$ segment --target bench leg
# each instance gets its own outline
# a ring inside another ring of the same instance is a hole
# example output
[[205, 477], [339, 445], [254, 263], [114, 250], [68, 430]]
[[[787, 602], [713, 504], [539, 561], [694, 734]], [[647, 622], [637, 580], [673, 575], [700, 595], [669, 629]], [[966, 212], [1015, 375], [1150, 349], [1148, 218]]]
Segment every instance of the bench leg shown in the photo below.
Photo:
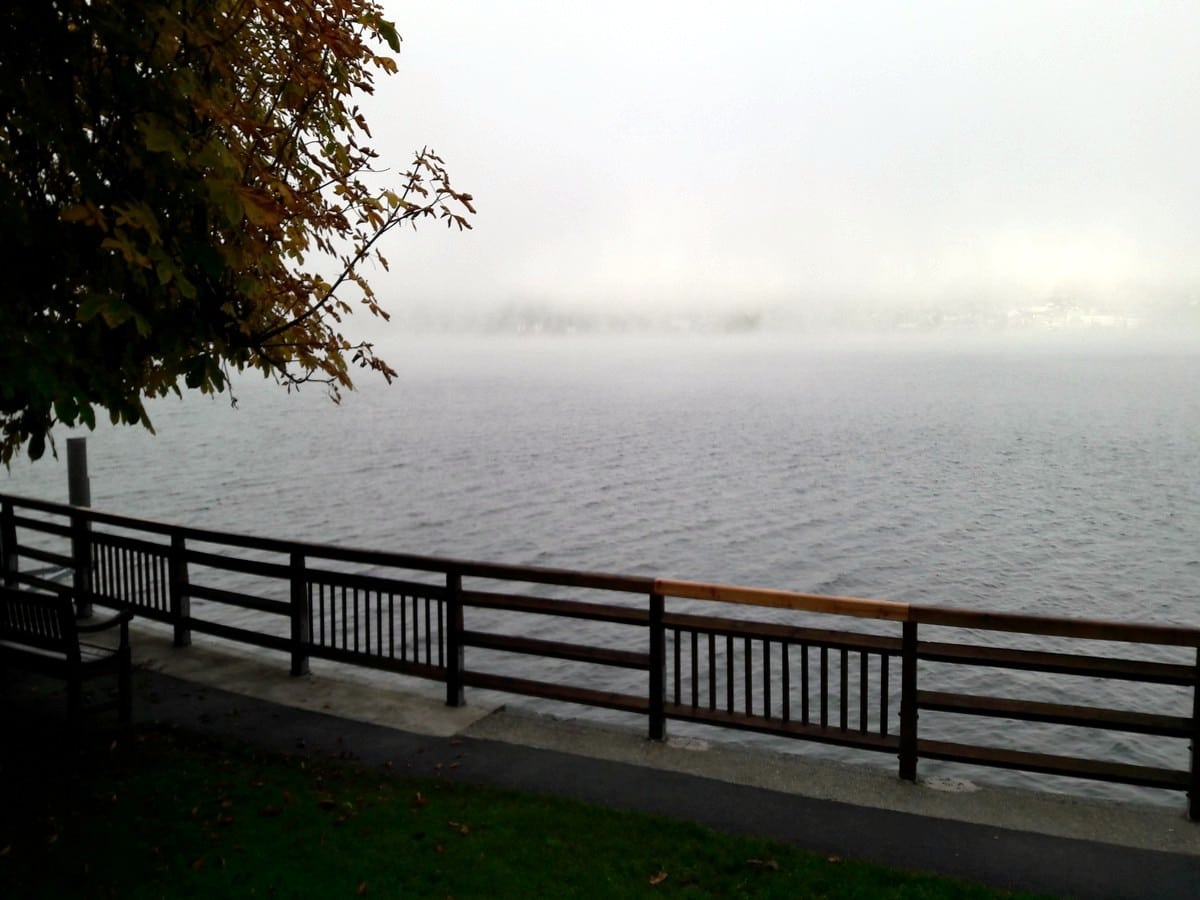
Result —
[[70, 727], [75, 728], [81, 724], [83, 708], [82, 695], [82, 679], [75, 677], [67, 679], [67, 714]]
[[132, 720], [132, 696], [131, 655], [127, 647], [123, 653], [118, 672], [118, 699], [119, 721], [122, 726], [129, 725]]

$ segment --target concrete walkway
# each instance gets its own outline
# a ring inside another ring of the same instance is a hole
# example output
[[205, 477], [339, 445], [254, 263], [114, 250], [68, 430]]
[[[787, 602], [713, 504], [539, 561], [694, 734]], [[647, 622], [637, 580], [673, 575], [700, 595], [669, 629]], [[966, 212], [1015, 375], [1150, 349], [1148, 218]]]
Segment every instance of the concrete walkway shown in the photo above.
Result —
[[989, 788], [962, 790], [936, 780], [912, 785], [884, 772], [733, 745], [686, 738], [650, 743], [642, 733], [575, 720], [539, 716], [504, 708], [502, 696], [471, 691], [467, 708], [446, 708], [440, 684], [396, 677], [396, 688], [378, 686], [347, 667], [320, 667], [314, 675], [290, 679], [284, 658], [255, 655], [210, 641], [175, 650], [165, 635], [139, 629], [134, 640], [137, 661], [135, 715], [139, 721], [163, 721], [277, 750], [354, 758], [371, 767], [391, 763], [393, 770], [573, 797], [593, 803], [692, 820], [720, 830], [777, 838], [817, 852], [963, 878], [1002, 888], [1031, 890], [1063, 896], [1185, 898], [1200, 896], [1200, 825], [1186, 821], [1182, 794], [1177, 808], [1150, 807]]

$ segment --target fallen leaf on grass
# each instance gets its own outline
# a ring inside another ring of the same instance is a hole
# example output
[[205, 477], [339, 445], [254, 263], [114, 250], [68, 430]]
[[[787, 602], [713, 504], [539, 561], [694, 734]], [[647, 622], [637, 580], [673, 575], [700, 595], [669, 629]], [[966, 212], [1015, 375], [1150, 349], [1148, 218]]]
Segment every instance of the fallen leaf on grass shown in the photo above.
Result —
[[415, 794], [413, 804], [418, 807], [424, 807], [428, 805], [428, 799], [419, 791]]
[[468, 824], [449, 820], [448, 825], [458, 831], [458, 833], [465, 836], [471, 832]]
[[357, 887], [356, 894], [360, 896], [367, 894], [367, 883], [364, 879]]
[[650, 876], [649, 883], [652, 886], [656, 886], [664, 882], [668, 877], [668, 873], [665, 871], [660, 871]]
[[748, 864], [759, 868], [769, 869], [774, 871], [778, 871], [780, 867], [777, 861], [773, 859], [761, 859], [754, 858], [746, 860]]
[[842, 862], [842, 858], [838, 855], [827, 855], [827, 861], [831, 863], [838, 863]]

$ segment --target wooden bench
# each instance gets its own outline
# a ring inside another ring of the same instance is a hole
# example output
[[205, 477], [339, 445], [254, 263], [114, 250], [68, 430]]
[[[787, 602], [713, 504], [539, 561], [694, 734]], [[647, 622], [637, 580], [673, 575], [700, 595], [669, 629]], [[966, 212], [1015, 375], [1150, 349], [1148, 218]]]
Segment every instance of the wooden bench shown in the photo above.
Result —
[[[72, 724], [78, 724], [83, 711], [83, 681], [99, 676], [116, 675], [119, 694], [116, 703], [120, 724], [128, 724], [132, 716], [131, 654], [127, 627], [133, 612], [124, 610], [101, 621], [81, 623], [76, 620], [70, 587], [52, 592], [0, 585], [0, 664], [9, 664], [63, 679], [67, 684], [68, 717]], [[117, 644], [81, 641], [81, 635], [90, 637], [118, 627]], [[110, 704], [104, 703], [92, 708], [107, 708]]]

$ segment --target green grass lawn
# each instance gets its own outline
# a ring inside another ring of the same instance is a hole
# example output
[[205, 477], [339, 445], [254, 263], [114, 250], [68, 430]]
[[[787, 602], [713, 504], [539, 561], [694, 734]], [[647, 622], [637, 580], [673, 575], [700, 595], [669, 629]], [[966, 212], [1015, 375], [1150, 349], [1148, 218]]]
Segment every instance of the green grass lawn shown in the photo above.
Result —
[[593, 807], [581, 803], [443, 781], [402, 778], [387, 771], [274, 755], [173, 731], [145, 729], [121, 740], [70, 753], [6, 752], [0, 777], [0, 897], [212, 897], [338, 898], [369, 897], [990, 897], [999, 895], [984, 888], [811, 854], [771, 841], [723, 835], [692, 824]]

